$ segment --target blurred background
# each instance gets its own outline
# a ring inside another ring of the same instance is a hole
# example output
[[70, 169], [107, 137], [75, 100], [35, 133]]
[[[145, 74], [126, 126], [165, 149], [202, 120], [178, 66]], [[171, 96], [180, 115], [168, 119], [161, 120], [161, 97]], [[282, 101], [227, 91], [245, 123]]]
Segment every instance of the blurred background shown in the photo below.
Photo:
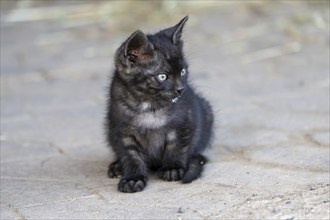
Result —
[[[94, 61], [99, 62], [108, 69], [112, 64], [110, 59], [118, 45], [135, 30], [140, 29], [147, 32], [154, 32], [162, 28], [175, 24], [185, 15], [191, 15], [186, 31], [185, 41], [191, 44], [186, 47], [187, 51], [195, 56], [219, 61], [225, 59], [234, 58], [235, 62], [240, 61], [247, 63], [278, 56], [282, 54], [300, 52], [302, 44], [319, 44], [329, 40], [328, 32], [329, 24], [329, 1], [179, 1], [94, 1], [82, 0], [78, 1], [44, 0], [1, 0], [1, 51], [3, 55], [1, 59], [1, 74], [8, 74], [12, 73], [23, 74], [38, 72], [43, 77], [56, 78], [61, 76], [70, 77], [65, 71], [59, 74], [51, 74], [56, 69], [67, 69], [71, 67], [78, 67], [77, 71], [84, 70], [84, 72], [104, 74], [105, 68], [100, 72], [94, 65], [90, 66]], [[259, 54], [251, 54], [251, 52], [261, 50], [271, 48], [271, 51], [263, 51]], [[216, 66], [226, 65], [226, 60], [220, 63]], [[100, 62], [106, 60], [110, 62]]]

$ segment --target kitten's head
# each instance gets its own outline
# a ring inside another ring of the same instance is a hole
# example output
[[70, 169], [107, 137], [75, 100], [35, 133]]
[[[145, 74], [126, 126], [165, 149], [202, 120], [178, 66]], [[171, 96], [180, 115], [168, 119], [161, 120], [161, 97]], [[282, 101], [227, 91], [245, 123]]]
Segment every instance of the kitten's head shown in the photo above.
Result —
[[117, 73], [123, 80], [131, 90], [143, 95], [152, 99], [159, 99], [163, 101], [174, 102], [180, 97], [184, 90], [186, 84], [188, 72], [188, 66], [183, 53], [183, 43], [181, 39], [182, 32], [184, 25], [188, 19], [186, 15], [179, 23], [172, 27], [160, 31], [153, 35], [146, 35], [141, 31], [139, 30], [133, 33], [120, 47], [117, 51], [115, 61]]

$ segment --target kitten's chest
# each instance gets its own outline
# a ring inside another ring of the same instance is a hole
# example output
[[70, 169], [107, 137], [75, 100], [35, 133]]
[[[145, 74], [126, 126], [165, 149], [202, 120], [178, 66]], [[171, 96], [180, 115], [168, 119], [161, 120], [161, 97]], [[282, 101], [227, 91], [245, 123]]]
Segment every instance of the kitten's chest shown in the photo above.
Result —
[[137, 133], [135, 137], [138, 142], [140, 145], [145, 151], [148, 156], [149, 160], [159, 160], [162, 156], [164, 149], [165, 151], [166, 139], [166, 131], [163, 129], [158, 129], [156, 130], [145, 130], [141, 132]]
[[138, 127], [144, 129], [158, 129], [165, 126], [170, 120], [170, 116], [166, 110], [164, 109], [158, 109], [160, 110], [150, 111], [141, 111], [137, 113], [133, 116], [132, 123], [135, 127]]

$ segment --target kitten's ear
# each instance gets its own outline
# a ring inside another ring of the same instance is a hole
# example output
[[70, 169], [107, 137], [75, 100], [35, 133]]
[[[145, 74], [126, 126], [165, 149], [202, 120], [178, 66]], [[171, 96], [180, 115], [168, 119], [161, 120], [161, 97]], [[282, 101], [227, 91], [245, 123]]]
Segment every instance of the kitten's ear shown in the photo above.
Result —
[[147, 37], [142, 31], [139, 30], [135, 32], [126, 40], [125, 45], [124, 53], [126, 58], [127, 57], [131, 62], [140, 61], [146, 61], [146, 59], [150, 58], [152, 54], [154, 48], [152, 44], [149, 41]]
[[171, 39], [174, 44], [178, 44], [180, 42], [182, 34], [182, 31], [185, 24], [189, 17], [190, 16], [185, 16], [179, 23], [174, 26], [167, 29], [165, 31], [171, 38]]

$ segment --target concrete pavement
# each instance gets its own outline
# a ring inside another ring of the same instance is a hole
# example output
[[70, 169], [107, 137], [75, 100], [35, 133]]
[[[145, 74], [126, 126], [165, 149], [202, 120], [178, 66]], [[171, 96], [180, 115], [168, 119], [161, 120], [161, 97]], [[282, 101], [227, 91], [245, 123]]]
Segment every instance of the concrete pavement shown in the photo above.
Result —
[[[23, 21], [19, 9], [2, 9], [1, 40], [1, 219], [238, 219], [330, 219], [329, 180], [329, 12], [328, 2], [313, 3], [288, 1], [284, 2], [235, 3], [225, 2], [179, 4], [174, 1], [160, 5], [141, 2], [132, 6], [125, 1], [73, 4], [62, 10], [60, 6], [47, 5]], [[185, 46], [190, 64], [191, 79], [197, 89], [210, 99], [216, 113], [216, 126], [213, 147], [209, 153], [211, 159], [205, 170], [203, 177], [188, 185], [160, 180], [153, 176], [143, 193], [125, 194], [117, 191], [118, 179], [108, 179], [106, 172], [112, 156], [104, 141], [103, 125], [106, 89], [112, 66], [114, 51], [124, 39], [137, 29], [155, 31], [173, 24], [186, 14], [191, 14], [184, 33]], [[125, 16], [132, 7], [137, 9], [151, 7], [150, 17], [137, 19], [133, 16], [144, 16], [139, 10], [131, 15], [134, 19], [130, 20]], [[115, 10], [122, 9], [121, 14], [103, 18], [103, 10]]]

